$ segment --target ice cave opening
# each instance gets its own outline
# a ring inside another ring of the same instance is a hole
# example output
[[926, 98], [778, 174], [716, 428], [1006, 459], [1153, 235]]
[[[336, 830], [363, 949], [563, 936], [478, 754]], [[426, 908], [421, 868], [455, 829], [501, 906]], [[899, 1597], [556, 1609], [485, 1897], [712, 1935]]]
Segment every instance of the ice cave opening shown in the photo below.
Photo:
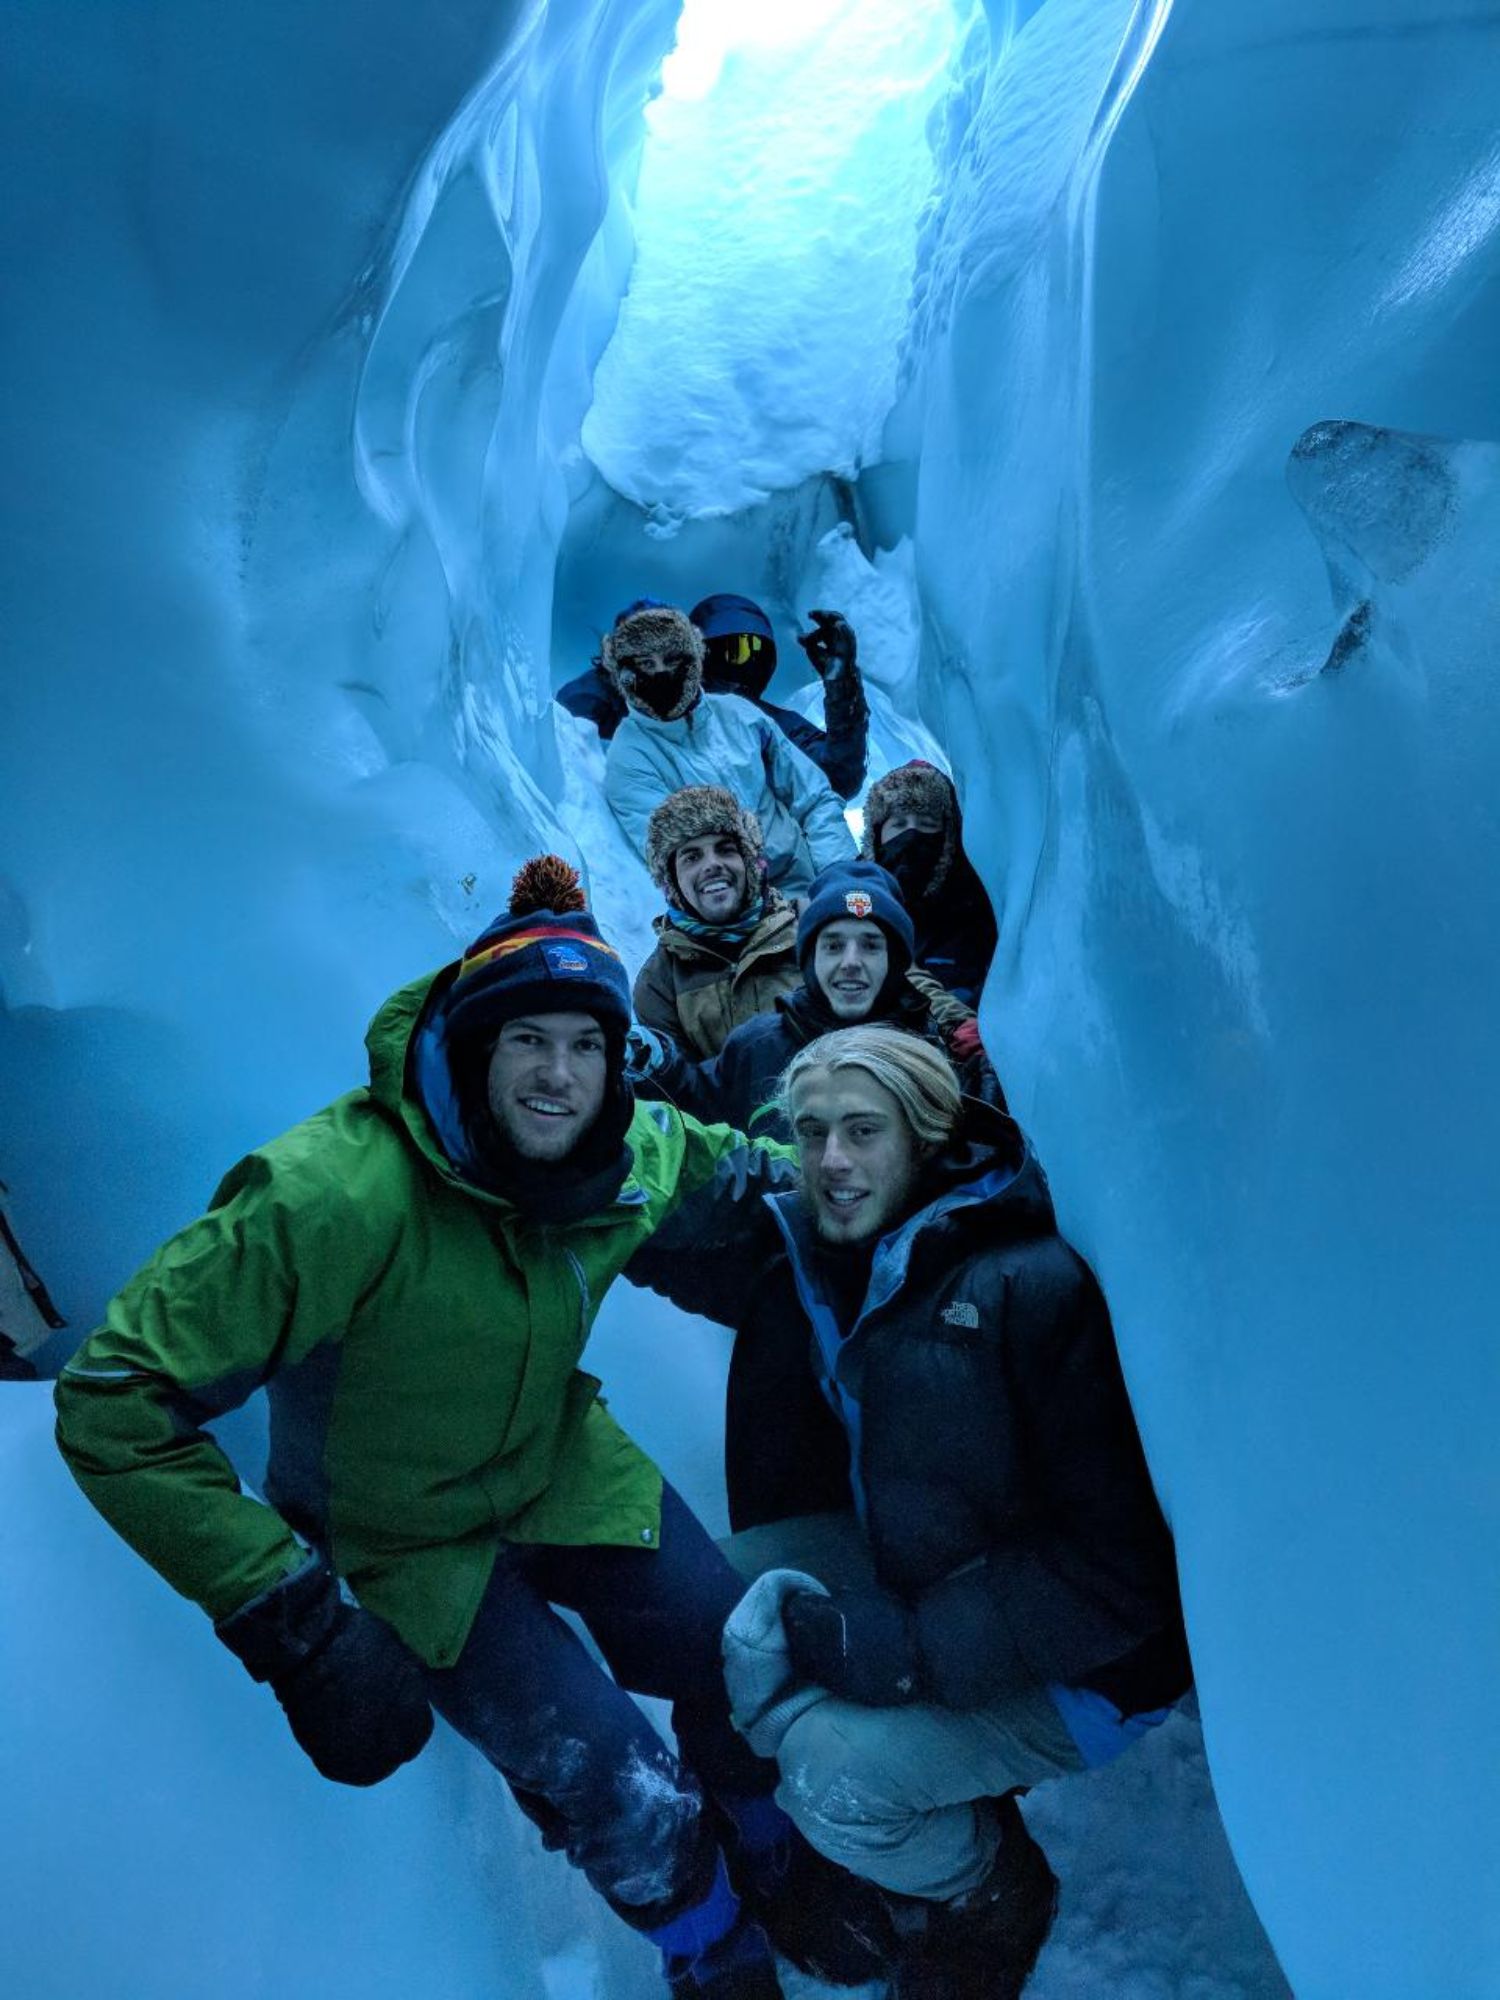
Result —
[[[55, 1330], [0, 1249], [0, 1322], [56, 1367], [118, 1285], [243, 1152], [359, 1082], [362, 1025], [389, 992], [472, 937], [538, 847], [577, 855], [630, 963], [648, 948], [653, 892], [601, 800], [598, 740], [550, 700], [624, 602], [743, 590], [790, 636], [813, 603], [849, 611], [873, 692], [875, 769], [918, 753], [951, 762], [1002, 935], [982, 1025], [1074, 1239], [1100, 1272], [1182, 1569], [1199, 1706], [1097, 1782], [1028, 1802], [1066, 1887], [1034, 1993], [1209, 2000], [1495, 2000], [1500, 1963], [1495, 1274], [1500, 713], [1493, 670], [1500, 512], [1500, 16], [1487, 0], [1323, 0], [1044, 0], [457, 0], [437, 11], [349, 0], [210, 15], [184, 0], [108, 0], [89, 15], [31, 0], [13, 12], [3, 73], [7, 664], [0, 738], [0, 1155], [6, 1219], [67, 1326]], [[94, 1519], [56, 1459], [46, 1384], [0, 1384], [6, 1559], [0, 1610], [0, 1871], [17, 1914], [0, 1945], [0, 1988], [28, 1999], [625, 1999], [656, 1990], [652, 1954], [609, 1921], [454, 1737], [367, 1796], [321, 1784], [206, 1628]], [[633, 1296], [612, 1296], [589, 1351], [618, 1415], [717, 1526], [724, 1335]], [[260, 1441], [253, 1411], [230, 1428], [250, 1479]], [[808, 678], [785, 665], [777, 698], [815, 703]]]

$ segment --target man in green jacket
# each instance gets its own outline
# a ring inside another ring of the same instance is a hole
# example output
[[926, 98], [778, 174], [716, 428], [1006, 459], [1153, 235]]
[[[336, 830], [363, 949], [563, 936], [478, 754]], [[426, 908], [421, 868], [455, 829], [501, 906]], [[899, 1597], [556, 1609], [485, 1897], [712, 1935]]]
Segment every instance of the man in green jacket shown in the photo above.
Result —
[[[84, 1492], [131, 1545], [213, 1618], [218, 1636], [279, 1699], [298, 1741], [326, 1777], [374, 1784], [422, 1750], [437, 1709], [499, 1768], [549, 1846], [562, 1846], [621, 1917], [660, 1944], [672, 1992], [721, 2000], [771, 2000], [779, 1991], [764, 1933], [740, 1900], [785, 1871], [789, 1828], [768, 1796], [776, 1776], [732, 1731], [719, 1669], [719, 1634], [741, 1586], [699, 1523], [610, 1416], [578, 1362], [604, 1291], [653, 1237], [652, 1281], [667, 1291], [675, 1241], [707, 1257], [791, 1170], [783, 1150], [633, 1099], [621, 1068], [631, 1000], [625, 970], [587, 913], [572, 869], [550, 856], [521, 870], [509, 909], [455, 964], [396, 993], [369, 1029], [370, 1082], [241, 1161], [220, 1186], [207, 1214], [169, 1241], [123, 1289], [58, 1384], [59, 1443]], [[203, 1426], [266, 1386], [272, 1442], [265, 1504], [247, 1494]], [[624, 1689], [670, 1698], [681, 1756], [671, 1754]], [[581, 1614], [615, 1677], [597, 1667], [552, 1606]]]

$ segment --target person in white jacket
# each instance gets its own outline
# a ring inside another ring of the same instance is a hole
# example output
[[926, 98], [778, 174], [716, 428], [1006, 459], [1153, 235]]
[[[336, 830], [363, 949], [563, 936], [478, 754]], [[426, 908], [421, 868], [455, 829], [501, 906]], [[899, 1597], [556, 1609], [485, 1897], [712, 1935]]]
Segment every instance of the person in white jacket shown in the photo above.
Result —
[[856, 849], [840, 803], [822, 772], [752, 703], [738, 696], [703, 693], [703, 637], [680, 609], [646, 600], [623, 611], [602, 643], [601, 660], [630, 709], [610, 743], [606, 763], [605, 796], [632, 845], [644, 859], [650, 815], [663, 799], [685, 786], [715, 784], [727, 789], [760, 820], [771, 882], [787, 897], [800, 897], [823, 867], [852, 858]]

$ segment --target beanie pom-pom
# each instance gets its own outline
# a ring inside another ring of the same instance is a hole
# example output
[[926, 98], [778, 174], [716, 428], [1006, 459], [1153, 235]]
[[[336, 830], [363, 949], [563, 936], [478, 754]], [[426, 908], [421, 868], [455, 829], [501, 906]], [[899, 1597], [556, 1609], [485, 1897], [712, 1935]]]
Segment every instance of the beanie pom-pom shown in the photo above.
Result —
[[516, 873], [511, 888], [508, 914], [514, 918], [545, 911], [560, 915], [586, 911], [587, 904], [577, 869], [560, 856], [550, 854], [531, 858]]

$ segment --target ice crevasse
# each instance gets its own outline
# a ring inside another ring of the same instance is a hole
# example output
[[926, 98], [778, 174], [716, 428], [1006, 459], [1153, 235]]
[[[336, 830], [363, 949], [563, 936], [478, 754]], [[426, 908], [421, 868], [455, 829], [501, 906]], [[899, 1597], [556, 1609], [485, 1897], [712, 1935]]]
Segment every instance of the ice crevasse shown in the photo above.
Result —
[[[1500, 842], [1495, 631], [1500, 630], [1500, 12], [1475, 0], [993, 2], [957, 7], [887, 414], [851, 464], [920, 598], [920, 655], [884, 683], [951, 758], [1003, 933], [983, 1023], [1072, 1235], [1104, 1276], [1148, 1453], [1177, 1534], [1208, 1747], [1233, 1851], [1292, 1988], [1305, 2000], [1486, 2000], [1500, 1992], [1500, 1611], [1500, 1344], [1494, 1337]], [[8, 660], [0, 754], [0, 1164], [19, 1233], [75, 1329], [238, 1151], [348, 1086], [359, 1021], [413, 968], [451, 955], [539, 841], [578, 851], [636, 953], [651, 904], [599, 807], [589, 744], [547, 701], [569, 515], [598, 486], [585, 421], [630, 275], [644, 102], [677, 25], [675, 4], [462, 0], [431, 16], [346, 1], [211, 21], [179, 0], [92, 9], [86, 38], [41, 3], [16, 9], [4, 84], [7, 140]], [[44, 1391], [5, 1389], [0, 1431], [7, 1542], [3, 1875], [68, 1922], [8, 1943], [15, 1992], [69, 1994], [65, 1964], [109, 1884], [87, 1830], [106, 1784], [206, 1827], [235, 1798], [193, 1875], [150, 1891], [123, 1852], [135, 1916], [158, 1944], [153, 1996], [185, 1994], [205, 1961], [231, 1991], [334, 1991], [353, 1957], [366, 1995], [420, 1992], [437, 1950], [451, 1995], [634, 1990], [628, 1940], [582, 1971], [568, 1959], [587, 1923], [451, 1743], [369, 1800], [338, 1797], [267, 1742], [253, 1689], [222, 1695], [212, 1639], [85, 1516], [47, 1450]], [[281, 1936], [226, 1943], [214, 1906], [226, 1869], [286, 1896], [288, 1842], [308, 1888]], [[320, 1890], [330, 1846], [361, 1861], [332, 1920]]]

